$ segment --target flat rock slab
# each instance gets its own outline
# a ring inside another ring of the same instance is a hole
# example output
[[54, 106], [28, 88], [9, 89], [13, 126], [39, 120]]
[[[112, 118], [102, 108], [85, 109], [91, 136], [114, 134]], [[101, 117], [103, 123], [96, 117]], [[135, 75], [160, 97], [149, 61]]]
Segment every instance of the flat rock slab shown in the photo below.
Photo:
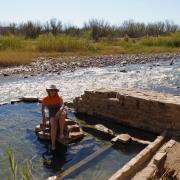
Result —
[[131, 136], [128, 134], [119, 134], [119, 135], [115, 137], [110, 141], [113, 143], [120, 142], [124, 143], [128, 143], [131, 139]]
[[66, 119], [65, 122], [65, 126], [72, 125], [79, 125], [79, 123], [75, 121], [70, 119]]
[[12, 99], [11, 102], [11, 104], [22, 102], [22, 100], [18, 99]]
[[98, 124], [94, 126], [95, 130], [96, 128], [97, 130], [110, 135], [114, 136], [115, 134], [112, 130], [108, 128], [101, 124]]
[[84, 134], [81, 130], [80, 132], [70, 132], [69, 134], [69, 138], [74, 140], [77, 139], [81, 138], [85, 135]]
[[38, 138], [44, 140], [50, 140], [50, 133], [46, 132], [45, 133], [42, 131], [41, 131], [37, 133]]
[[[84, 133], [77, 122], [73, 120], [67, 119], [65, 121], [65, 137], [66, 138], [62, 139], [57, 138], [57, 141], [63, 144], [68, 144], [74, 141], [79, 140], [84, 137]], [[36, 132], [39, 139], [44, 140], [49, 140], [51, 139], [50, 130], [50, 125], [49, 121], [46, 121], [45, 132], [43, 132], [43, 126], [42, 124], [36, 125], [35, 129], [35, 133]]]
[[38, 97], [34, 97], [27, 96], [19, 98], [21, 101], [26, 102], [39, 102], [39, 98]]
[[80, 130], [80, 129], [79, 125], [75, 124], [76, 125], [69, 125], [66, 127], [68, 132], [79, 132]]

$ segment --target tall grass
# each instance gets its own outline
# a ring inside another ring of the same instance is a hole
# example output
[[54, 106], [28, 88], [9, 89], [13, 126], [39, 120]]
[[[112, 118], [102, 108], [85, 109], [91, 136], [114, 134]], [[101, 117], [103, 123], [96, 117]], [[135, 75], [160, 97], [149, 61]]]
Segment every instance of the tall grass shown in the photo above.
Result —
[[21, 65], [28, 64], [32, 62], [33, 58], [38, 57], [38, 53], [33, 52], [29, 51], [28, 53], [28, 51], [20, 50], [3, 50], [5, 51], [0, 51], [0, 66], [3, 67], [9, 66], [12, 65]]
[[37, 46], [38, 50], [42, 51], [46, 51], [48, 52], [52, 51], [65, 52], [84, 51], [88, 51], [86, 50], [90, 49], [90, 41], [86, 39], [82, 38], [75, 37], [64, 35], [60, 35], [54, 36], [54, 35], [50, 33], [51, 34], [43, 35], [39, 36], [39, 37], [37, 40]]
[[171, 36], [157, 37], [148, 37], [141, 40], [141, 44], [147, 46], [159, 46], [170, 47], [175, 48], [180, 47], [180, 32], [176, 32], [176, 33], [169, 35]]
[[88, 34], [86, 31], [81, 37], [65, 35], [58, 35], [56, 36], [50, 33], [42, 35], [35, 39], [26, 39], [21, 36], [0, 36], [0, 66], [20, 65], [24, 64], [28, 64], [32, 62], [32, 60], [40, 56], [46, 57], [68, 56], [91, 55], [130, 53], [131, 53], [168, 52], [180, 52], [180, 32], [177, 32], [168, 36], [151, 37], [131, 38], [130, 37], [111, 39], [105, 38], [100, 40], [96, 42], [91, 39], [91, 31], [88, 31]]
[[13, 152], [11, 146], [9, 146], [8, 149], [8, 155], [9, 165], [11, 176], [8, 178], [6, 179], [12, 180], [10, 179], [16, 180], [20, 180], [18, 179], [25, 180], [31, 180], [32, 178], [32, 176], [30, 168], [27, 166], [29, 165], [25, 166], [20, 166], [15, 160]]
[[0, 36], [0, 50], [11, 49], [18, 49], [22, 47], [22, 37], [11, 35], [7, 36]]
[[10, 169], [11, 175], [14, 180], [17, 178], [17, 164], [14, 159], [14, 156], [12, 152], [12, 148], [10, 146], [8, 149], [8, 156]]

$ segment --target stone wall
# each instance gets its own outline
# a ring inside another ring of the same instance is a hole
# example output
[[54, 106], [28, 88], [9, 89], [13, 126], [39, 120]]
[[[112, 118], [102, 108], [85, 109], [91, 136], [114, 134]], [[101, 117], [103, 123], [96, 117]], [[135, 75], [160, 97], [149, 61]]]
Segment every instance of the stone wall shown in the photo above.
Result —
[[175, 96], [168, 94], [149, 91], [128, 89], [98, 89], [100, 90], [89, 91], [85, 91], [85, 93], [80, 97], [75, 98], [73, 103], [74, 103], [75, 110], [79, 113], [84, 113], [89, 115], [98, 116], [109, 118], [116, 122], [122, 123], [133, 127], [157, 133], [161, 133], [163, 130], [168, 129], [172, 132], [180, 131], [180, 96]]

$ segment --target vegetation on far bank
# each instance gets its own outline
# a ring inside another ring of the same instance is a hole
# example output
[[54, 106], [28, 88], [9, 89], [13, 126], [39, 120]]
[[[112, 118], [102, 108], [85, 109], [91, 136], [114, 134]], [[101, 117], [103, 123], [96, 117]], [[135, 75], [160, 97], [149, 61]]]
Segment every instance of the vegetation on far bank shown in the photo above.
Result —
[[176, 52], [180, 51], [180, 28], [176, 25], [168, 21], [164, 22], [153, 23], [145, 25], [144, 23], [138, 23], [131, 21], [127, 21], [120, 26], [110, 26], [107, 22], [96, 20], [92, 20], [87, 23], [81, 28], [70, 26], [63, 27], [60, 21], [51, 20], [50, 22], [43, 25], [35, 23], [29, 22], [19, 25], [11, 24], [5, 28], [0, 27], [0, 66], [4, 66], [26, 64], [30, 63], [35, 58], [39, 56], [66, 56], [91, 55], [108, 54], [131, 53], [141, 53], [164, 52]]

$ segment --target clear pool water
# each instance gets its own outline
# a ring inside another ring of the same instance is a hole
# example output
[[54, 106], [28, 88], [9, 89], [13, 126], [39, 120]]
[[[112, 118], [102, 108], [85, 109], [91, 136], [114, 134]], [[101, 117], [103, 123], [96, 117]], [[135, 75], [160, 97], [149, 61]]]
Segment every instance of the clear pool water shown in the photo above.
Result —
[[[15, 156], [16, 161], [21, 165], [23, 165], [29, 162], [33, 173], [34, 179], [44, 179], [48, 177], [53, 175], [62, 169], [65, 169], [73, 165], [92, 153], [99, 148], [106, 144], [110, 143], [106, 140], [101, 139], [89, 134], [81, 141], [70, 145], [66, 148], [61, 145], [58, 146], [58, 150], [53, 160], [53, 165], [50, 169], [43, 165], [44, 159], [44, 154], [46, 154], [48, 149], [48, 142], [42, 142], [38, 141], [36, 135], [34, 131], [35, 125], [41, 121], [40, 108], [40, 103], [18, 103], [16, 104], [11, 104], [0, 106], [0, 172], [0, 176], [2, 180], [9, 176], [9, 168], [7, 152], [8, 146], [11, 145]], [[133, 144], [129, 146], [124, 146], [122, 145], [118, 148], [110, 148], [107, 154], [103, 156], [101, 161], [98, 160], [98, 163], [91, 162], [88, 166], [84, 172], [80, 176], [78, 171], [73, 174], [73, 177], [77, 175], [76, 179], [80, 179], [84, 178], [89, 174], [93, 179], [96, 178], [98, 173], [102, 173], [101, 174], [98, 179], [107, 179], [114, 172], [134, 156], [144, 147], [136, 144]], [[110, 158], [113, 165], [104, 172], [104, 168], [107, 168], [109, 165]], [[72, 112], [68, 114], [72, 118], [76, 118]], [[93, 168], [93, 174], [91, 173]]]

